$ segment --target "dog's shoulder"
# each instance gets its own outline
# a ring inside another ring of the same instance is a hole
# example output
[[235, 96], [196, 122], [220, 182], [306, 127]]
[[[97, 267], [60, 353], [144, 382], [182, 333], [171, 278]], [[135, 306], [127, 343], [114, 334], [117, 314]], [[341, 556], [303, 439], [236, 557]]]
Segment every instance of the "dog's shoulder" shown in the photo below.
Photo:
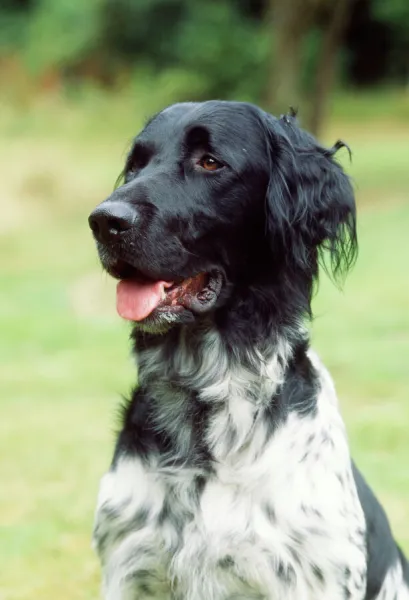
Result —
[[355, 464], [353, 462], [353, 474], [361, 505], [364, 513], [366, 525], [367, 564], [367, 598], [383, 598], [382, 594], [392, 594], [394, 588], [401, 589], [404, 581], [407, 585], [409, 598], [409, 567], [406, 559], [394, 540], [386, 513]]

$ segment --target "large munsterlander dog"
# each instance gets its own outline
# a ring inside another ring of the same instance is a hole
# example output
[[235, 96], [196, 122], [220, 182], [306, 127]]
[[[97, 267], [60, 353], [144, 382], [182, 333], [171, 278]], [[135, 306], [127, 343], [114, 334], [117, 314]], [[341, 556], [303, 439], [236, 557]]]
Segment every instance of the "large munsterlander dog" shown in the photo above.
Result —
[[293, 114], [278, 119], [247, 103], [216, 102], [176, 104], [156, 115], [136, 138], [126, 163], [123, 184], [91, 214], [89, 221], [104, 269], [118, 279], [117, 306], [120, 315], [134, 323], [133, 338], [138, 364], [138, 387], [125, 407], [112, 465], [102, 481], [93, 536], [103, 567], [105, 597], [109, 600], [381, 600], [409, 599], [409, 565], [393, 539], [384, 512], [351, 461], [347, 439], [331, 377], [310, 349], [304, 323], [311, 313], [310, 302], [321, 253], [325, 249], [333, 275], [344, 274], [356, 255], [355, 208], [352, 186], [333, 156], [341, 143], [327, 150], [299, 128]]

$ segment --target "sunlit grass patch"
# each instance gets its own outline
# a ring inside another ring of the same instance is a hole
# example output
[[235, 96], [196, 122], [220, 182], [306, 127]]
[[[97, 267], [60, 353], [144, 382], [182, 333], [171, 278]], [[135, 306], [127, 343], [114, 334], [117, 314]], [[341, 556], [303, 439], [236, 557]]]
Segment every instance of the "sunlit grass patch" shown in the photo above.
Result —
[[[109, 463], [116, 424], [116, 409], [122, 393], [127, 394], [136, 376], [129, 356], [128, 327], [115, 315], [114, 284], [101, 271], [86, 220], [93, 207], [108, 195], [121, 168], [128, 139], [136, 132], [148, 110], [136, 111], [118, 98], [114, 104], [103, 100], [81, 106], [59, 105], [37, 112], [36, 122], [10, 108], [8, 120], [0, 118], [0, 133], [6, 141], [0, 150], [0, 198], [3, 220], [0, 224], [0, 374], [2, 385], [0, 409], [0, 561], [0, 589], [5, 598], [16, 600], [86, 600], [97, 597], [99, 584], [98, 566], [89, 544], [98, 479]], [[409, 128], [385, 125], [383, 119], [345, 124], [346, 111], [327, 131], [324, 139], [346, 138], [354, 153], [352, 166], [340, 152], [340, 158], [354, 178], [358, 196], [360, 257], [341, 294], [324, 276], [314, 303], [313, 342], [335, 378], [355, 458], [387, 509], [397, 537], [409, 552], [409, 438], [408, 434], [409, 280], [407, 264], [409, 255], [409, 170], [403, 158], [409, 145]]]

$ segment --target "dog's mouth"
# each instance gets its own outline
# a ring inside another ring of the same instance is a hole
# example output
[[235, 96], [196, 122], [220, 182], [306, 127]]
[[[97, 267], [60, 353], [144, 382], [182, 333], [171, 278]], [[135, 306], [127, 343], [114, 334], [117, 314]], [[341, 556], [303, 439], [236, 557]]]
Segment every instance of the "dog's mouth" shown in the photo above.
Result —
[[146, 276], [129, 264], [121, 260], [109, 268], [110, 274], [119, 280], [117, 287], [117, 311], [122, 318], [135, 322], [141, 322], [152, 316], [178, 315], [187, 311], [197, 315], [202, 314], [212, 309], [216, 303], [223, 285], [223, 277], [220, 271], [201, 272], [178, 282], [152, 279]]

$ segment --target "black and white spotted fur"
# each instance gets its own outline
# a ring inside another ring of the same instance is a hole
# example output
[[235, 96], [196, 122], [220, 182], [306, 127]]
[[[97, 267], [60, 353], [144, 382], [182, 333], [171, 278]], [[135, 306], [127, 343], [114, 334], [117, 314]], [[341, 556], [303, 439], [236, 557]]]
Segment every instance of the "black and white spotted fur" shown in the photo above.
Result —
[[[154, 276], [177, 269], [183, 277], [207, 262], [224, 270], [226, 287], [215, 310], [155, 334], [154, 327], [135, 326], [133, 340], [138, 369], [138, 385], [126, 405], [111, 467], [101, 482], [93, 539], [103, 567], [103, 594], [110, 600], [409, 600], [409, 567], [392, 537], [385, 514], [352, 462], [332, 378], [309, 346], [304, 320], [309, 314], [312, 285], [316, 278], [319, 248], [328, 247], [335, 269], [351, 262], [355, 248], [355, 217], [352, 187], [333, 157], [334, 151], [322, 148], [298, 126], [293, 116], [276, 119], [247, 104], [210, 102], [172, 106], [151, 121], [137, 141], [152, 148], [152, 172], [145, 161], [132, 168], [132, 151], [127, 163], [125, 184], [113, 193], [126, 202], [153, 204], [155, 215], [143, 231], [144, 248], [138, 247], [139, 232], [114, 247], [99, 247], [102, 260], [108, 267], [118, 255], [145, 269], [150, 259]], [[171, 158], [176, 155], [180, 165], [184, 136], [194, 127], [205, 129], [205, 149], [223, 158], [236, 177], [227, 172], [218, 179], [190, 179], [188, 167], [183, 177], [176, 175]], [[179, 227], [170, 228], [170, 217], [178, 219]], [[175, 238], [182, 243], [174, 256]], [[190, 260], [178, 259], [186, 249]], [[190, 185], [189, 198], [184, 196], [184, 186]], [[192, 189], [201, 189], [193, 202]], [[160, 205], [166, 188], [166, 205]]]

